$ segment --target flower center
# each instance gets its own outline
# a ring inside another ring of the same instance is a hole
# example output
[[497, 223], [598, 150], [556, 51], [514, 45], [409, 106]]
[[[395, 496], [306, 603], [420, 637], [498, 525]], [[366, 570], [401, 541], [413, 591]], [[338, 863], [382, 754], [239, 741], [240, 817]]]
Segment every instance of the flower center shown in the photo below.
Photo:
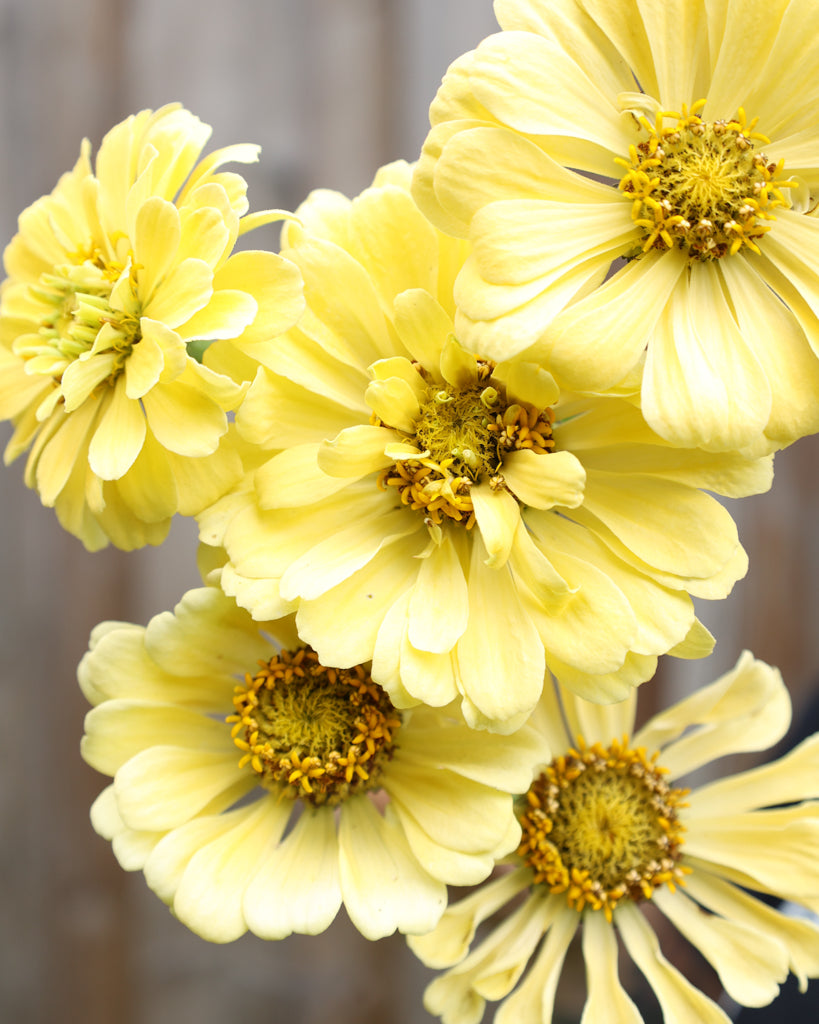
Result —
[[633, 750], [616, 741], [607, 749], [598, 744], [588, 748], [580, 741], [577, 748], [555, 759], [531, 786], [521, 818], [523, 834], [518, 853], [534, 872], [534, 883], [547, 885], [552, 893], [566, 893], [569, 905], [580, 912], [587, 906], [604, 912], [609, 920], [616, 905], [625, 898], [634, 901], [649, 899], [657, 885], [681, 883], [687, 869], [679, 864], [683, 828], [676, 814], [688, 790], [670, 788], [663, 776], [665, 771], [654, 764], [656, 756], [647, 760], [643, 749]]
[[38, 284], [30, 287], [30, 295], [40, 306], [38, 333], [21, 336], [14, 344], [15, 353], [26, 359], [31, 371], [47, 374], [59, 381], [66, 367], [76, 359], [103, 355], [110, 364], [109, 382], [113, 383], [121, 371], [134, 344], [140, 340], [140, 319], [134, 298], [136, 291], [136, 268], [131, 264], [129, 272], [129, 305], [134, 306], [133, 311], [112, 308], [110, 302], [111, 294], [125, 267], [116, 263], [107, 263], [98, 252], [88, 257], [78, 253], [75, 263], [54, 267], [52, 272], [42, 274]]
[[[782, 190], [795, 187], [795, 182], [782, 179], [784, 160], [770, 164], [764, 153], [754, 151], [754, 142], [768, 144], [770, 140], [754, 130], [757, 118], [746, 124], [745, 112], [740, 108], [735, 120], [706, 122], [697, 115], [707, 101], [701, 99], [688, 110], [658, 113], [654, 126], [644, 116], [639, 119], [649, 138], [630, 149], [630, 160], [618, 158], [616, 162], [627, 169], [618, 187], [633, 198], [632, 217], [643, 233], [642, 251], [677, 247], [686, 250], [691, 259], [710, 260], [736, 253], [744, 246], [759, 254], [757, 242], [769, 229], [775, 207], [790, 205]], [[665, 117], [677, 118], [674, 126], [664, 127]]]
[[[501, 471], [504, 454], [515, 449], [528, 448], [545, 455], [555, 447], [552, 432], [554, 415], [551, 409], [539, 410], [530, 405], [508, 402], [504, 385], [491, 376], [495, 364], [478, 359], [476, 384], [463, 388], [428, 383], [426, 399], [420, 403], [420, 415], [413, 435], [405, 435], [408, 441], [422, 450], [422, 456], [399, 459], [379, 475], [378, 483], [381, 488], [396, 487], [403, 503], [423, 513], [428, 521], [439, 527], [444, 517], [469, 529], [474, 525], [475, 517], [470, 492], [472, 484], [488, 479], [495, 490], [505, 485]], [[427, 375], [418, 364], [414, 364], [423, 377]]]
[[236, 711], [225, 720], [233, 724], [232, 737], [243, 754], [239, 766], [250, 765], [263, 783], [281, 786], [292, 797], [299, 796], [313, 805], [341, 803], [348, 795], [376, 787], [383, 767], [393, 754], [394, 734], [401, 724], [401, 715], [362, 665], [352, 669], [325, 668], [309, 646], [292, 652], [284, 650], [261, 664], [256, 675], [246, 674], [244, 684], [236, 687], [233, 703]]

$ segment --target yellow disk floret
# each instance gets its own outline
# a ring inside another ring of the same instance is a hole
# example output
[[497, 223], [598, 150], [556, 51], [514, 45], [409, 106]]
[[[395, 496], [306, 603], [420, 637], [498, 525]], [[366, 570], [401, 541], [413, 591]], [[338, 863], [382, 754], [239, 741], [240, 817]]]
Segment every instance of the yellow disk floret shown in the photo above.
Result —
[[502, 464], [504, 453], [527, 448], [538, 454], [546, 454], [555, 448], [552, 433], [554, 415], [551, 409], [540, 410], [530, 405], [508, 402], [503, 384], [492, 377], [494, 363], [478, 359], [476, 384], [463, 388], [430, 384], [426, 400], [422, 402], [414, 435], [406, 435], [406, 439], [424, 452], [421, 456], [397, 461], [379, 474], [378, 484], [380, 488], [396, 487], [404, 505], [423, 513], [432, 524], [439, 525], [446, 519], [471, 528], [476, 521], [470, 494], [471, 485], [487, 479], [495, 490], [504, 486]]
[[[619, 158], [615, 161], [627, 170], [618, 187], [633, 198], [632, 218], [644, 235], [642, 250], [681, 248], [694, 260], [711, 260], [734, 254], [744, 247], [759, 254], [758, 241], [770, 228], [774, 208], [790, 205], [783, 191], [797, 184], [783, 178], [784, 161], [770, 162], [764, 153], [755, 152], [755, 143], [769, 144], [769, 138], [754, 130], [757, 118], [748, 123], [742, 107], [733, 120], [703, 121], [699, 114], [706, 101], [701, 99], [689, 109], [659, 112], [653, 124], [644, 116], [637, 119], [649, 137], [630, 149], [629, 160]], [[665, 118], [676, 118], [674, 125], [665, 126]]]
[[649, 899], [658, 885], [680, 883], [686, 870], [679, 862], [683, 828], [676, 813], [689, 790], [672, 789], [664, 779], [665, 771], [655, 765], [656, 755], [648, 760], [643, 748], [633, 749], [615, 740], [607, 749], [598, 743], [588, 748], [581, 739], [577, 746], [554, 760], [530, 787], [520, 819], [523, 833], [518, 853], [534, 873], [534, 883], [546, 885], [553, 894], [565, 893], [570, 906], [580, 912], [587, 907], [604, 912], [609, 921], [619, 901]]
[[383, 765], [392, 755], [395, 731], [401, 726], [401, 716], [363, 665], [350, 669], [325, 668], [308, 646], [291, 652], [284, 650], [261, 665], [255, 674], [246, 673], [244, 684], [236, 687], [233, 704], [236, 711], [225, 720], [233, 726], [231, 735], [242, 753], [239, 766], [249, 765], [264, 783], [280, 786], [292, 797], [298, 796], [315, 805], [341, 803], [350, 793], [375, 788]]

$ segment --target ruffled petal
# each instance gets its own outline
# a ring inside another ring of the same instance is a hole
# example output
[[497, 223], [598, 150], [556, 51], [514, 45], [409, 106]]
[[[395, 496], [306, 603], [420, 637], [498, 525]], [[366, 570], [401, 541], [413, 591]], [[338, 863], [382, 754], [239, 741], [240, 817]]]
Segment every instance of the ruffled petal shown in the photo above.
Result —
[[365, 937], [373, 940], [391, 934], [397, 929], [404, 933], [424, 933], [434, 927], [446, 906], [446, 888], [444, 884], [431, 878], [414, 857], [401, 830], [396, 823], [381, 816], [367, 796], [347, 800], [341, 812], [338, 837], [339, 847], [340, 882], [345, 907], [352, 922]]
[[259, 870], [247, 886], [244, 899], [244, 913], [248, 928], [261, 938], [270, 939], [283, 938], [293, 933], [318, 934], [327, 929], [335, 917], [342, 901], [339, 877], [339, 852], [334, 819], [331, 809], [305, 809], [292, 831], [282, 843], [268, 853]]

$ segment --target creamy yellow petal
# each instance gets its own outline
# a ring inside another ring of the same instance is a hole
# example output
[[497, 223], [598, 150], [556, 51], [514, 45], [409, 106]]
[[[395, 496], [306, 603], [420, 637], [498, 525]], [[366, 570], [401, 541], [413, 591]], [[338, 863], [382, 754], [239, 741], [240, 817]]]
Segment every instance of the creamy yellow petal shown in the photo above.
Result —
[[204, 261], [194, 258], [188, 258], [175, 266], [164, 278], [149, 301], [142, 308], [143, 315], [164, 323], [170, 328], [174, 329], [185, 323], [209, 302], [212, 294], [212, 271]]
[[389, 312], [396, 296], [409, 288], [420, 288], [435, 294], [438, 268], [436, 259], [437, 239], [435, 231], [413, 202], [406, 188], [386, 181], [382, 178], [383, 184], [366, 190], [353, 201], [351, 212], [351, 244], [348, 249], [367, 271], [385, 310]]
[[449, 652], [466, 629], [469, 611], [467, 585], [458, 550], [449, 535], [445, 534], [440, 545], [434, 546], [427, 558], [421, 560], [416, 581], [413, 588], [408, 609], [408, 639], [415, 648], [434, 653]]
[[731, 998], [746, 1006], [766, 1006], [779, 994], [779, 985], [787, 978], [789, 961], [786, 948], [775, 938], [744, 923], [740, 924], [702, 910], [680, 890], [672, 893], [667, 887], [661, 886], [653, 893], [652, 902], [692, 944], [716, 970], [724, 989]]
[[238, 769], [238, 759], [231, 752], [197, 751], [174, 746], [153, 746], [134, 756], [118, 771], [114, 784], [119, 809], [125, 823], [132, 829], [155, 831], [173, 828], [187, 821], [223, 792], [245, 777], [245, 769]]
[[160, 670], [171, 674], [179, 680], [188, 679], [192, 688], [199, 687], [203, 679], [221, 680], [229, 708], [235, 678], [256, 667], [259, 660], [270, 657], [272, 652], [271, 641], [262, 634], [267, 624], [254, 622], [247, 613], [215, 587], [202, 587], [187, 591], [171, 612], [162, 612], [152, 617], [145, 631], [144, 642], [146, 651]]
[[163, 446], [178, 454], [194, 457], [201, 457], [212, 453], [218, 445], [219, 439], [227, 430], [227, 421], [224, 413], [216, 403], [191, 386], [177, 381], [167, 384], [158, 384], [142, 400], [148, 425], [156, 438]]
[[159, 381], [164, 365], [163, 351], [153, 335], [158, 330], [169, 330], [156, 322], [145, 321], [153, 326], [153, 331], [143, 333], [141, 340], [134, 345], [125, 364], [124, 379], [128, 398], [136, 400], [142, 397]]
[[[577, 916], [575, 912], [563, 907], [554, 913], [554, 919], [549, 928], [544, 942], [521, 985], [504, 1001], [495, 1016], [496, 1024], [539, 1024], [552, 1019], [556, 991], [569, 945], [577, 929]], [[545, 931], [545, 926], [541, 921], [540, 928]]]
[[711, 684], [656, 715], [634, 736], [634, 743], [652, 750], [663, 748], [663, 762], [673, 778], [699, 767], [714, 758], [740, 751], [764, 749], [775, 743], [785, 732], [790, 721], [790, 702], [779, 672], [745, 652], [735, 667]]
[[557, 505], [573, 509], [583, 503], [586, 473], [582, 464], [571, 452], [561, 451], [540, 455], [529, 449], [520, 449], [505, 456], [502, 465], [503, 475], [512, 492], [525, 505], [540, 509], [549, 509]]
[[412, 730], [407, 730], [406, 737], [394, 755], [393, 770], [399, 773], [404, 763], [410, 761], [417, 764], [428, 758], [430, 749], [440, 751], [438, 762], [441, 768], [449, 770], [477, 782], [511, 793], [523, 793], [530, 784], [534, 766], [543, 756], [542, 740], [537, 733], [525, 727], [512, 737], [443, 725], [439, 715], [418, 708], [412, 715]]
[[140, 297], [144, 307], [149, 304], [158, 286], [169, 272], [175, 263], [181, 235], [181, 227], [179, 214], [175, 206], [155, 195], [147, 200], [140, 208], [136, 218], [136, 231], [133, 239], [134, 255]]
[[713, 498], [699, 490], [645, 475], [621, 475], [595, 470], [587, 473], [583, 506], [585, 510], [600, 519], [618, 538], [643, 561], [660, 569], [684, 577], [706, 578], [715, 574], [726, 564], [738, 545], [736, 526], [728, 512]]
[[628, 652], [621, 666], [610, 672], [588, 672], [560, 660], [547, 649], [546, 659], [549, 672], [564, 686], [583, 699], [593, 702], [607, 704], [625, 700], [636, 686], [651, 679], [655, 675], [657, 668], [657, 657], [642, 655]]
[[520, 506], [513, 495], [503, 488], [493, 489], [490, 483], [482, 482], [471, 487], [470, 494], [480, 535], [488, 556], [485, 561], [486, 565], [498, 570], [502, 569], [508, 559], [520, 519]]
[[287, 599], [298, 597], [308, 601], [320, 597], [339, 584], [353, 577], [383, 549], [388, 548], [395, 542], [417, 532], [419, 523], [401, 507], [387, 511], [379, 509], [375, 517], [360, 517], [356, 523], [321, 540], [290, 565], [281, 579], [281, 593]]
[[231, 829], [203, 844], [193, 854], [184, 869], [173, 899], [173, 909], [176, 916], [197, 934], [211, 942], [230, 942], [241, 936], [247, 929], [243, 908], [243, 898], [248, 878], [253, 876], [258, 865], [263, 862], [273, 836], [281, 829], [289, 816], [287, 807], [276, 806], [276, 801], [268, 796], [236, 813]]
[[687, 855], [707, 862], [718, 875], [750, 886], [787, 897], [814, 896], [819, 892], [819, 871], [815, 851], [819, 838], [819, 803], [806, 803], [790, 808], [771, 810], [759, 810], [737, 814], [724, 813], [718, 818], [700, 818], [693, 813], [687, 818], [685, 845]]
[[509, 285], [522, 284], [553, 273], [560, 268], [566, 270], [604, 252], [611, 260], [634, 246], [635, 232], [629, 205], [613, 192], [610, 202], [585, 203], [579, 200], [573, 203], [539, 200], [509, 200], [491, 204], [477, 213], [472, 223], [474, 255], [482, 276], [487, 282]]
[[685, 257], [673, 251], [660, 254], [649, 252], [643, 259], [632, 261], [589, 295], [569, 307], [552, 323], [543, 343], [550, 367], [567, 388], [601, 390], [616, 384], [640, 358], [675, 285], [686, 266]]
[[256, 317], [244, 330], [237, 341], [246, 352], [254, 351], [253, 346], [262, 345], [269, 346], [270, 340], [294, 324], [305, 308], [301, 275], [294, 264], [277, 254], [263, 251], [241, 251], [233, 254], [216, 272], [212, 281], [216, 296], [223, 290], [242, 290], [253, 296], [258, 306]]
[[560, 391], [552, 375], [536, 363], [519, 361], [513, 363], [508, 369], [505, 380], [507, 396], [511, 400], [531, 404], [540, 410], [554, 405], [558, 400]]
[[546, 38], [527, 33], [500, 33], [484, 41], [476, 51], [469, 65], [470, 80], [475, 96], [493, 115], [519, 132], [532, 135], [567, 135], [582, 138], [605, 147], [615, 154], [628, 150], [629, 137], [622, 127], [612, 97], [604, 95], [595, 83], [560, 46]]
[[[494, 850], [505, 835], [512, 812], [511, 796], [429, 763], [411, 763], [405, 759], [399, 772], [391, 772], [385, 785], [400, 820], [410, 816], [434, 842], [462, 853], [483, 854]], [[453, 815], [457, 815], [458, 828], [453, 828]]]
[[427, 935], [409, 937], [407, 941], [412, 950], [426, 966], [436, 968], [449, 967], [463, 959], [479, 925], [516, 896], [530, 882], [530, 871], [518, 869], [493, 879], [473, 893], [448, 907], [435, 929]]
[[704, 871], [695, 871], [686, 878], [686, 891], [708, 909], [740, 924], [778, 939], [787, 949], [790, 959], [790, 968], [799, 979], [800, 991], [805, 991], [808, 977], [815, 977], [819, 971], [819, 928], [811, 921], [790, 916], [782, 913], [738, 887]]
[[331, 333], [336, 346], [335, 353], [346, 362], [364, 369], [379, 358], [392, 354], [387, 325], [371, 280], [360, 263], [332, 243], [313, 237], [286, 251], [282, 255], [297, 265], [304, 279], [305, 299], [320, 321]]
[[529, 616], [523, 606], [508, 568], [498, 570], [487, 567], [484, 563], [482, 544], [474, 543], [468, 574], [469, 606], [469, 619], [466, 631], [457, 644], [457, 658], [460, 690], [484, 717], [500, 724], [532, 709], [541, 691], [545, 669], [542, 643]]
[[[87, 440], [103, 407], [103, 400], [90, 401], [70, 415], [65, 415], [59, 410], [54, 413], [54, 422], [57, 429], [49, 436], [45, 431], [41, 436], [45, 445], [36, 464], [36, 485], [44, 505], [53, 505], [68, 480], [73, 467], [79, 458], [84, 456]], [[37, 451], [35, 446], [31, 456]]]
[[697, 816], [719, 816], [728, 807], [735, 812], [819, 797], [819, 733], [805, 740], [791, 751], [775, 761], [747, 771], [732, 774], [696, 788], [689, 801]]
[[769, 419], [771, 408], [771, 387], [755, 355], [741, 334], [723, 294], [717, 274], [709, 267], [699, 264], [689, 267], [690, 285], [685, 276], [680, 278], [658, 323], [648, 350], [643, 379], [642, 406], [645, 417], [654, 431], [674, 444], [690, 447], [703, 446], [713, 450], [737, 450], [757, 439]]
[[404, 933], [425, 933], [435, 926], [446, 905], [446, 888], [444, 884], [431, 878], [414, 857], [399, 825], [381, 816], [367, 796], [349, 798], [341, 811], [338, 836], [340, 881], [345, 908], [353, 924], [367, 939], [377, 939], [393, 933], [396, 929]]
[[336, 403], [333, 399], [313, 392], [261, 367], [235, 417], [240, 432], [247, 441], [267, 447], [280, 448], [323, 441], [336, 436], [343, 428], [365, 422], [367, 417]]
[[642, 1016], [619, 982], [617, 969], [618, 947], [614, 929], [600, 912], [584, 914], [582, 931], [583, 955], [586, 969], [587, 997], [580, 1024], [595, 1024], [610, 1016], [620, 1024], [643, 1024]]
[[299, 635], [315, 649], [324, 663], [350, 666], [371, 660], [382, 617], [382, 610], [389, 608], [414, 580], [417, 569], [415, 557], [423, 547], [423, 538], [416, 532], [385, 547], [352, 576], [315, 600], [301, 600], [297, 620]]
[[729, 1024], [730, 1018], [710, 999], [692, 984], [662, 956], [657, 938], [637, 907], [630, 903], [625, 903], [615, 910], [615, 922], [629, 955], [643, 974], [659, 1000], [665, 1019], [685, 1024]]
[[[344, 476], [330, 476], [318, 468], [318, 457], [321, 447], [317, 442], [291, 447], [269, 459], [256, 471], [255, 478], [256, 491], [261, 507], [266, 509], [295, 508], [317, 502], [345, 488], [349, 482]], [[362, 427], [349, 429], [367, 429]]]
[[206, 340], [232, 338], [239, 336], [254, 320], [258, 311], [258, 304], [256, 298], [244, 291], [233, 289], [221, 289], [214, 292], [207, 304], [183, 324], [177, 325], [179, 336], [186, 340], [202, 339]]
[[176, 477], [167, 450], [158, 443], [151, 431], [147, 431], [143, 445], [132, 466], [116, 483], [117, 490], [123, 502], [137, 518], [147, 523], [157, 523], [174, 515], [179, 509], [179, 492]]
[[[561, 577], [568, 583], [572, 593], [558, 609], [530, 609], [542, 641], [551, 654], [587, 672], [610, 672], [620, 667], [637, 630], [634, 614], [621, 590], [596, 566], [569, 553], [568, 544], [561, 551], [557, 548], [564, 523], [553, 522], [554, 513], [547, 513], [548, 518], [536, 519], [529, 514], [526, 521], [534, 531], [536, 541]], [[548, 546], [544, 541], [547, 536], [551, 542]]]
[[447, 338], [453, 333], [453, 324], [451, 318], [436, 299], [426, 291], [419, 289], [410, 289], [396, 296], [394, 310], [394, 324], [401, 341], [415, 360], [430, 373], [437, 376], [439, 372], [440, 356]]
[[121, 478], [133, 464], [141, 449], [146, 435], [145, 417], [139, 403], [126, 396], [125, 377], [120, 377], [112, 389], [111, 398], [89, 444], [88, 459], [92, 471], [106, 481]]
[[772, 405], [770, 418], [766, 427], [766, 435], [782, 443], [819, 431], [819, 403], [814, 399], [819, 390], [819, 363], [795, 317], [765, 284], [764, 278], [758, 275], [751, 260], [743, 255], [740, 260], [727, 261], [721, 269], [735, 309], [740, 330], [749, 341], [759, 362], [772, 385]]
[[267, 854], [259, 870], [247, 886], [244, 901], [244, 913], [249, 929], [263, 939], [279, 939], [294, 933], [317, 934], [325, 930], [335, 918], [342, 901], [339, 876], [339, 851], [332, 811], [326, 808], [305, 810], [284, 842]]
[[337, 478], [358, 478], [388, 467], [394, 461], [385, 454], [385, 446], [397, 436], [393, 432], [383, 427], [361, 424], [343, 430], [331, 440], [326, 440], [318, 447], [317, 464], [321, 472]]
[[85, 722], [85, 735], [82, 741], [82, 755], [88, 764], [105, 774], [113, 776], [122, 765], [141, 751], [153, 746], [169, 744], [213, 752], [230, 752], [231, 742], [224, 724], [205, 717], [201, 713], [172, 705], [148, 703], [130, 700], [109, 700], [88, 712]]

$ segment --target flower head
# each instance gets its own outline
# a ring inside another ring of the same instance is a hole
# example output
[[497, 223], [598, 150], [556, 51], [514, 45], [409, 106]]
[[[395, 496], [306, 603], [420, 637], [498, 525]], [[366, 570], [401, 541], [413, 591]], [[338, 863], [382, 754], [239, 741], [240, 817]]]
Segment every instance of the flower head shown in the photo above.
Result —
[[637, 386], [644, 414], [655, 431], [674, 443], [722, 450], [781, 446], [819, 428], [819, 305], [813, 285], [819, 225], [813, 214], [819, 182], [816, 109], [809, 78], [799, 71], [819, 56], [811, 0], [795, 0], [772, 9], [760, 0], [737, 0], [719, 18], [704, 0], [674, 0], [655, 9], [631, 0], [604, 3], [497, 0], [494, 7], [503, 30], [452, 65], [430, 110], [432, 126], [414, 182], [415, 199], [438, 226], [471, 237], [475, 248], [457, 283], [459, 337], [468, 348], [500, 360], [535, 345], [562, 386], [585, 391]]
[[217, 338], [245, 347], [292, 324], [302, 310], [301, 285], [297, 271], [273, 253], [231, 253], [239, 233], [277, 214], [247, 216], [246, 185], [240, 175], [219, 170], [226, 161], [255, 161], [259, 147], [235, 145], [198, 160], [211, 129], [176, 104], [128, 118], [105, 135], [93, 170], [87, 139], [74, 170], [64, 174], [51, 194], [38, 200], [20, 215], [19, 230], [5, 251], [6, 278], [0, 298], [0, 416], [11, 419], [16, 428], [4, 455], [8, 462], [30, 448], [25, 479], [56, 512], [63, 526], [93, 550], [111, 541], [124, 549], [162, 541], [174, 512], [193, 514], [220, 497], [241, 474], [240, 458], [224, 441], [228, 426], [227, 412], [237, 406], [245, 386], [200, 363], [201, 348]]
[[[482, 1019], [486, 999], [503, 1000], [495, 1018], [498, 1024], [550, 1024], [555, 991], [571, 938], [581, 929], [588, 987], [583, 1024], [607, 1020], [637, 1024], [643, 1019], [617, 979], [617, 936], [656, 994], [666, 1020], [728, 1024], [725, 1013], [663, 957], [658, 939], [640, 908], [650, 903], [711, 963], [728, 995], [743, 1006], [763, 1006], [772, 1000], [790, 970], [798, 976], [803, 990], [808, 977], [819, 977], [819, 926], [781, 913], [754, 894], [768, 894], [814, 905], [819, 888], [816, 845], [819, 840], [819, 734], [775, 762], [688, 789], [680, 787], [680, 778], [724, 755], [767, 748], [782, 737], [790, 721], [790, 701], [779, 673], [745, 653], [732, 672], [659, 714], [634, 733], [634, 699], [602, 709], [563, 692], [566, 730], [553, 692], [548, 693], [537, 713], [544, 744], [544, 765], [518, 809], [524, 836], [507, 872], [448, 909], [434, 932], [411, 940], [412, 949], [430, 966], [452, 968], [428, 987], [425, 1005], [448, 1024], [475, 1024]], [[477, 927], [514, 899], [517, 905], [468, 953]]]
[[107, 622], [96, 629], [79, 670], [80, 685], [95, 708], [88, 714], [82, 749], [85, 760], [114, 780], [93, 805], [92, 821], [127, 870], [143, 869], [148, 883], [186, 925], [210, 941], [232, 941], [248, 929], [265, 938], [323, 931], [343, 903], [356, 926], [366, 937], [430, 930], [446, 905], [446, 883], [471, 884], [487, 877], [497, 857], [512, 851], [521, 837], [510, 794], [530, 782], [537, 751], [537, 737], [526, 730], [513, 739], [474, 732], [448, 712], [426, 709], [399, 713], [364, 664], [345, 670], [329, 669], [295, 636], [292, 619], [258, 623], [214, 586], [188, 592], [173, 613], [158, 614], [146, 628]]
[[673, 448], [649, 428], [634, 405], [616, 396], [583, 398], [560, 390], [551, 374], [534, 361], [496, 361], [469, 353], [458, 341], [452, 282], [467, 256], [467, 246], [432, 229], [409, 197], [407, 165], [384, 168], [373, 186], [352, 202], [328, 191], [313, 194], [286, 230], [284, 254], [304, 275], [307, 311], [297, 327], [272, 341], [236, 420], [247, 443], [268, 454], [243, 486], [200, 517], [201, 539], [228, 551], [221, 586], [260, 619], [296, 611], [298, 631], [326, 664], [348, 666], [372, 660], [373, 674], [396, 705], [461, 703], [470, 724], [512, 730], [537, 702], [546, 668], [591, 699], [616, 700], [653, 673], [657, 654], [702, 655], [711, 641], [696, 621], [689, 594], [722, 598], [745, 569], [745, 557], [727, 511], [702, 489], [737, 495], [769, 486], [768, 462]]

